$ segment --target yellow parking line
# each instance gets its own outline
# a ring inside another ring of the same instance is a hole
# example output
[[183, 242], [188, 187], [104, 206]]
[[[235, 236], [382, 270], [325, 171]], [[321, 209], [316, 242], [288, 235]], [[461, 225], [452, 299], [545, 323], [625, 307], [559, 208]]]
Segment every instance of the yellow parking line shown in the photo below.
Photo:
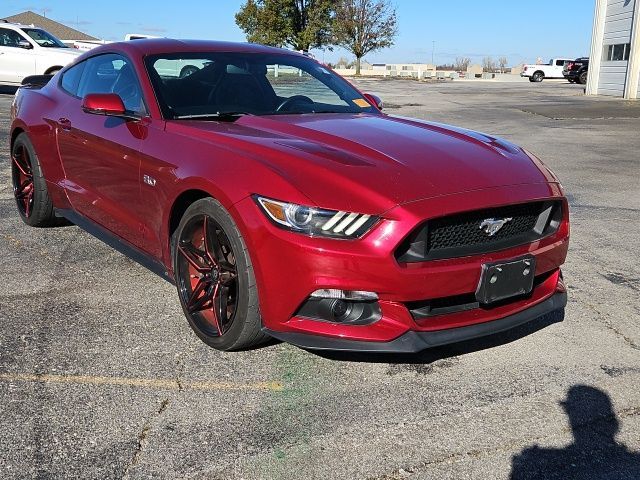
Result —
[[1, 373], [0, 381], [10, 382], [14, 381], [68, 384], [108, 385], [174, 390], [189, 390], [212, 391], [216, 390], [245, 391], [251, 390], [258, 391], [282, 391], [283, 385], [278, 382], [261, 382], [244, 384], [240, 383], [195, 381], [180, 381], [173, 379], [155, 379], [120, 377], [98, 376], [70, 375], [36, 374], [20, 373]]

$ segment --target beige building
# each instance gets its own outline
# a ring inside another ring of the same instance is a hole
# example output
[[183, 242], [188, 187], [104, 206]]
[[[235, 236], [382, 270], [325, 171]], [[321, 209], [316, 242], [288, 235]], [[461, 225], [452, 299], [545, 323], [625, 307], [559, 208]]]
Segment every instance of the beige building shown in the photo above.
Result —
[[627, 99], [633, 99], [640, 98], [640, 0], [596, 0], [587, 86], [587, 95], [605, 95], [623, 97]]

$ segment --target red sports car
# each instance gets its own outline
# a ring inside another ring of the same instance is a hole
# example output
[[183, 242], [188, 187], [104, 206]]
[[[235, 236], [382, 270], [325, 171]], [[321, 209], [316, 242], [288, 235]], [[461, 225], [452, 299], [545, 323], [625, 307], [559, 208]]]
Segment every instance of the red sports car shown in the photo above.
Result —
[[52, 78], [32, 78], [17, 93], [12, 109], [11, 147], [13, 186], [20, 215], [26, 224], [40, 227], [72, 222], [175, 284], [186, 317], [196, 334], [210, 346], [223, 350], [247, 348], [274, 337], [306, 348], [396, 352], [410, 352], [506, 330], [566, 306], [566, 293], [560, 269], [566, 257], [569, 237], [568, 204], [556, 176], [531, 153], [498, 138], [446, 125], [385, 115], [378, 97], [362, 93], [325, 66], [301, 54], [249, 44], [159, 39], [108, 44], [87, 52]]

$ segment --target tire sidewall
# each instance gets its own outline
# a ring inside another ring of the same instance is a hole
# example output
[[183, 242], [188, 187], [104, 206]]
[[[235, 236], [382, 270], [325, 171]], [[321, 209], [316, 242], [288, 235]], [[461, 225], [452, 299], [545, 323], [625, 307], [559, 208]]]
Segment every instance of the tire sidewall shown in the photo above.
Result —
[[[19, 134], [13, 144], [11, 152], [12, 157], [16, 155], [17, 151], [20, 147], [24, 147], [28, 151], [30, 159], [30, 166], [33, 178], [33, 204], [30, 217], [26, 217], [24, 214], [17, 198], [14, 197], [19, 214], [24, 223], [30, 226], [39, 226], [47, 217], [49, 212], [43, 212], [41, 206], [49, 199], [43, 199], [42, 196], [47, 194], [46, 186], [38, 157], [32, 144], [27, 134], [24, 132]], [[13, 177], [13, 169], [17, 167], [12, 165], [12, 188], [15, 188]]]
[[[249, 308], [251, 301], [250, 295], [256, 295], [255, 291], [250, 291], [250, 287], [253, 283], [253, 272], [245, 245], [241, 237], [239, 230], [230, 215], [219, 202], [212, 198], [205, 198], [195, 202], [187, 209], [173, 235], [171, 241], [172, 263], [179, 300], [189, 324], [199, 338], [211, 347], [221, 350], [232, 350], [242, 334], [245, 319], [250, 313]], [[201, 330], [188, 311], [181, 294], [179, 272], [177, 245], [184, 229], [190, 220], [201, 215], [208, 215], [222, 228], [232, 247], [236, 263], [238, 287], [237, 292], [237, 305], [233, 322], [228, 331], [222, 337], [212, 336]]]

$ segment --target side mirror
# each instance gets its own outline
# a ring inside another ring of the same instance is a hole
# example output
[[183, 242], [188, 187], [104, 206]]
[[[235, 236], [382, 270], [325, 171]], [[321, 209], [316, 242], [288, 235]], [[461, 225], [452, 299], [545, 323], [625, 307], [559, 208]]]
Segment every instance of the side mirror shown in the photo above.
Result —
[[101, 93], [99, 94], [88, 94], [83, 98], [82, 105], [83, 111], [89, 114], [112, 116], [130, 119], [138, 119], [135, 115], [128, 113], [120, 96], [114, 93]]
[[372, 104], [377, 108], [382, 111], [384, 104], [383, 106], [383, 101], [378, 96], [368, 93], [364, 93], [365, 98]]
[[29, 41], [25, 40], [20, 40], [17, 45], [19, 48], [28, 49], [32, 49], [33, 47], [33, 46]]

